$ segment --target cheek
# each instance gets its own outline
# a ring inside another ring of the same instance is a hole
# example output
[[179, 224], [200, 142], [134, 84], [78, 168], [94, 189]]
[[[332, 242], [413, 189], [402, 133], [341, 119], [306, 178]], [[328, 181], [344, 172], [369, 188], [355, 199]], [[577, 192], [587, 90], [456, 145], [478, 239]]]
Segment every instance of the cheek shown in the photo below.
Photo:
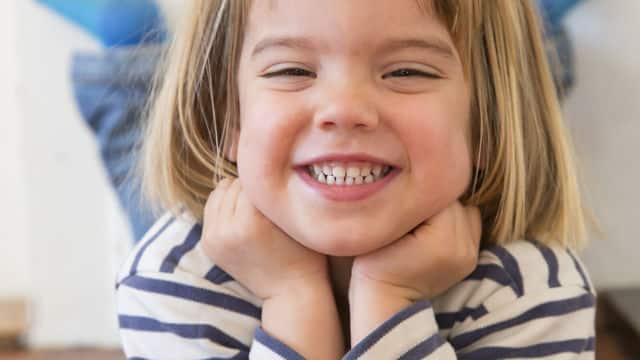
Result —
[[469, 147], [468, 116], [466, 112], [442, 106], [433, 106], [427, 108], [413, 109], [413, 114], [420, 114], [422, 116], [409, 118], [410, 114], [406, 114], [411, 123], [406, 126], [403, 130], [408, 153], [410, 158], [410, 169], [412, 176], [418, 184], [423, 184], [434, 192], [430, 196], [450, 198], [453, 194], [457, 199], [466, 189], [471, 176], [471, 152]]

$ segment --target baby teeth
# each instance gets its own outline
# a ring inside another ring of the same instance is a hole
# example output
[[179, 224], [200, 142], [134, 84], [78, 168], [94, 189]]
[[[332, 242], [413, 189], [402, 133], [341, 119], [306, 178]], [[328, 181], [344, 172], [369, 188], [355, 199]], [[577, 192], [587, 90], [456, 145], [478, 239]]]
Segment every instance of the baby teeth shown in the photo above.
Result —
[[354, 167], [348, 167], [347, 170], [346, 175], [353, 178], [360, 176], [360, 168]]
[[361, 163], [339, 164], [334, 162], [332, 163], [314, 164], [308, 167], [309, 174], [313, 177], [320, 183], [331, 185], [346, 186], [355, 185], [370, 184], [378, 180], [390, 173], [391, 167], [387, 165], [384, 166], [379, 164]]
[[344, 177], [346, 174], [346, 172], [344, 168], [340, 166], [335, 166], [333, 169], [333, 176], [335, 176], [337, 178], [344, 178]]

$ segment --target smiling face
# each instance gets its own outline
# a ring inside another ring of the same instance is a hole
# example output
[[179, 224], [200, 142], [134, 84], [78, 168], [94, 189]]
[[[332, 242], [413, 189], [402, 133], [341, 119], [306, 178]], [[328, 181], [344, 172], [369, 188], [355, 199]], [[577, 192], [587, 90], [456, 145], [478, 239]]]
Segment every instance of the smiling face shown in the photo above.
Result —
[[292, 237], [309, 248], [328, 255], [357, 255], [375, 250], [399, 238], [458, 199], [466, 189], [471, 178], [470, 100], [461, 62], [448, 32], [435, 16], [421, 9], [415, 0], [325, 0], [320, 3], [315, 0], [254, 0], [250, 12], [240, 61], [238, 78], [241, 128], [236, 144], [239, 176], [245, 192], [261, 212]]

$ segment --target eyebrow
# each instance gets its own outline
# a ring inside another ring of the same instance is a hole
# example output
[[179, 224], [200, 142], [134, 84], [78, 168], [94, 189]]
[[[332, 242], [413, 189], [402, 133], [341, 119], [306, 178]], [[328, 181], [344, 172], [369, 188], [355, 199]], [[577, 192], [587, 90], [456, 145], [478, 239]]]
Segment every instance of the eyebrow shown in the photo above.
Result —
[[447, 58], [455, 58], [453, 49], [444, 41], [437, 38], [430, 38], [426, 39], [420, 38], [402, 38], [398, 39], [392, 39], [384, 42], [381, 48], [381, 52], [390, 52], [410, 48], [415, 48], [427, 50], [435, 52]]
[[255, 56], [269, 48], [280, 47], [305, 50], [310, 50], [315, 48], [314, 43], [310, 38], [300, 37], [269, 37], [264, 39], [257, 43], [252, 52], [251, 58]]
[[[445, 41], [435, 38], [430, 38], [426, 39], [420, 38], [399, 38], [385, 41], [380, 48], [380, 52], [390, 52], [410, 48], [414, 48], [423, 49], [436, 52], [445, 57], [450, 58], [455, 58], [454, 51]], [[312, 50], [316, 48], [315, 43], [310, 38], [302, 37], [267, 37], [257, 43], [252, 52], [251, 57], [255, 57], [260, 53], [270, 48], [281, 47], [303, 50]]]

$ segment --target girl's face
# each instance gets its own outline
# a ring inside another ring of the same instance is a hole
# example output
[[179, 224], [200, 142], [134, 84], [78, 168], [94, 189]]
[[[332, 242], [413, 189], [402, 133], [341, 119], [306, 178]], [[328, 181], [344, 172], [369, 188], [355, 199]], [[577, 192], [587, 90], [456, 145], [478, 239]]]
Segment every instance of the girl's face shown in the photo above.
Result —
[[448, 31], [434, 16], [421, 9], [415, 0], [253, 0], [239, 66], [240, 130], [237, 141], [237, 163], [243, 188], [256, 207], [275, 224], [303, 245], [323, 254], [346, 256], [370, 252], [396, 240], [458, 199], [468, 186], [471, 176], [470, 97], [461, 62]]

